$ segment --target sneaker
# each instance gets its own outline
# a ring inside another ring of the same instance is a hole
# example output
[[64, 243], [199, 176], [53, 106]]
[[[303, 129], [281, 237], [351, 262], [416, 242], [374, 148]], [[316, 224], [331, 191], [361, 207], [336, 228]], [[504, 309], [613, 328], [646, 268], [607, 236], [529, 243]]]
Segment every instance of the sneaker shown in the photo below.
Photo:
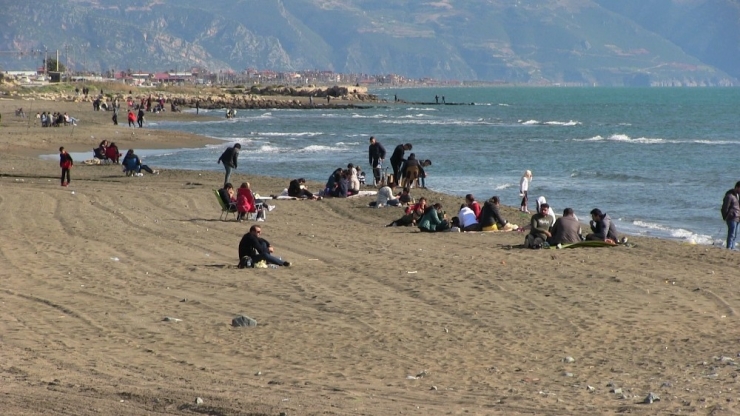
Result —
[[159, 170], [153, 170], [153, 174], [158, 175], [160, 173]]
[[259, 222], [263, 222], [266, 221], [262, 218], [259, 218], [255, 221]]
[[628, 237], [622, 237], [622, 239], [620, 241], [621, 244], [624, 244], [628, 243]]
[[277, 206], [271, 205], [267, 205], [268, 212], [269, 212], [273, 211], [276, 207]]
[[288, 261], [285, 261], [283, 264], [284, 267], [290, 267], [291, 265], [292, 264]]

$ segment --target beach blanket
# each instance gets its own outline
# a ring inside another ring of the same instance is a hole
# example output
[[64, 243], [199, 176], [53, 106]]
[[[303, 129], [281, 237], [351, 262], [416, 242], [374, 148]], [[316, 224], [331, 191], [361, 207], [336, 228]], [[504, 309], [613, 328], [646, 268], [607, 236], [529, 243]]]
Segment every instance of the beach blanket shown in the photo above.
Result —
[[[281, 200], [289, 200], [306, 199], [304, 198], [298, 198], [289, 196], [286, 188], [280, 195], [273, 195], [271, 198]], [[347, 198], [360, 197], [369, 196], [373, 196], [377, 195], [377, 191], [359, 191], [359, 193], [355, 195], [350, 196]]]

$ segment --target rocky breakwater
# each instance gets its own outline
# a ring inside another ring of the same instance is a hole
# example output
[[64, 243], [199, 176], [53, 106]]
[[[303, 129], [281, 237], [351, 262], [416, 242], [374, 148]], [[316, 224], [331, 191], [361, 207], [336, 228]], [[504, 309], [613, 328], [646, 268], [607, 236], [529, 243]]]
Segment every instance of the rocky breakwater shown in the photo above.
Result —
[[370, 104], [380, 102], [376, 95], [368, 94], [364, 88], [341, 87], [336, 86], [325, 89], [309, 88], [277, 87], [253, 88], [241, 90], [235, 88], [223, 93], [199, 96], [176, 94], [171, 95], [170, 98], [177, 106], [196, 108], [196, 101], [201, 109], [221, 109], [225, 108], [242, 109], [303, 109], [322, 108], [349, 109], [368, 108]]

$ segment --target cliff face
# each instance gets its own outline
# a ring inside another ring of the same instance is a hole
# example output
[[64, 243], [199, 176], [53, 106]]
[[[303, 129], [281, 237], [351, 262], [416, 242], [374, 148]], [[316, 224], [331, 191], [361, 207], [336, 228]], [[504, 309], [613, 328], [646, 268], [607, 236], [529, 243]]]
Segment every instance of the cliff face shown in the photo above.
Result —
[[110, 0], [59, 0], [53, 3], [6, 4], [0, 17], [4, 29], [0, 37], [0, 67], [12, 69], [40, 66], [40, 59], [19, 52], [42, 49], [63, 51], [60, 60], [75, 69], [103, 72], [111, 69], [180, 70], [202, 67], [212, 70], [243, 70], [248, 67], [282, 71], [312, 69], [351, 73], [382, 74], [394, 73], [413, 78], [479, 80], [541, 84], [647, 85], [656, 83], [690, 85], [726, 85], [740, 78], [740, 6], [738, 0], [490, 0], [457, 1], [387, 0], [229, 0], [133, 0], [123, 3]]

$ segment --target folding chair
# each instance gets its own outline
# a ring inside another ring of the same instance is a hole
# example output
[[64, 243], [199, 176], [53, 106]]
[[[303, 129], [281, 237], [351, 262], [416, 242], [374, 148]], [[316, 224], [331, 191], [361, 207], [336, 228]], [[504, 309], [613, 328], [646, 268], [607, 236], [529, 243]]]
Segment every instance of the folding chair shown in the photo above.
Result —
[[236, 210], [232, 211], [229, 208], [225, 203], [221, 197], [219, 193], [219, 191], [214, 189], [215, 190], [213, 190], [217, 199], [222, 210], [219, 219], [223, 221], [228, 220], [228, 213], [232, 213], [236, 220]]

